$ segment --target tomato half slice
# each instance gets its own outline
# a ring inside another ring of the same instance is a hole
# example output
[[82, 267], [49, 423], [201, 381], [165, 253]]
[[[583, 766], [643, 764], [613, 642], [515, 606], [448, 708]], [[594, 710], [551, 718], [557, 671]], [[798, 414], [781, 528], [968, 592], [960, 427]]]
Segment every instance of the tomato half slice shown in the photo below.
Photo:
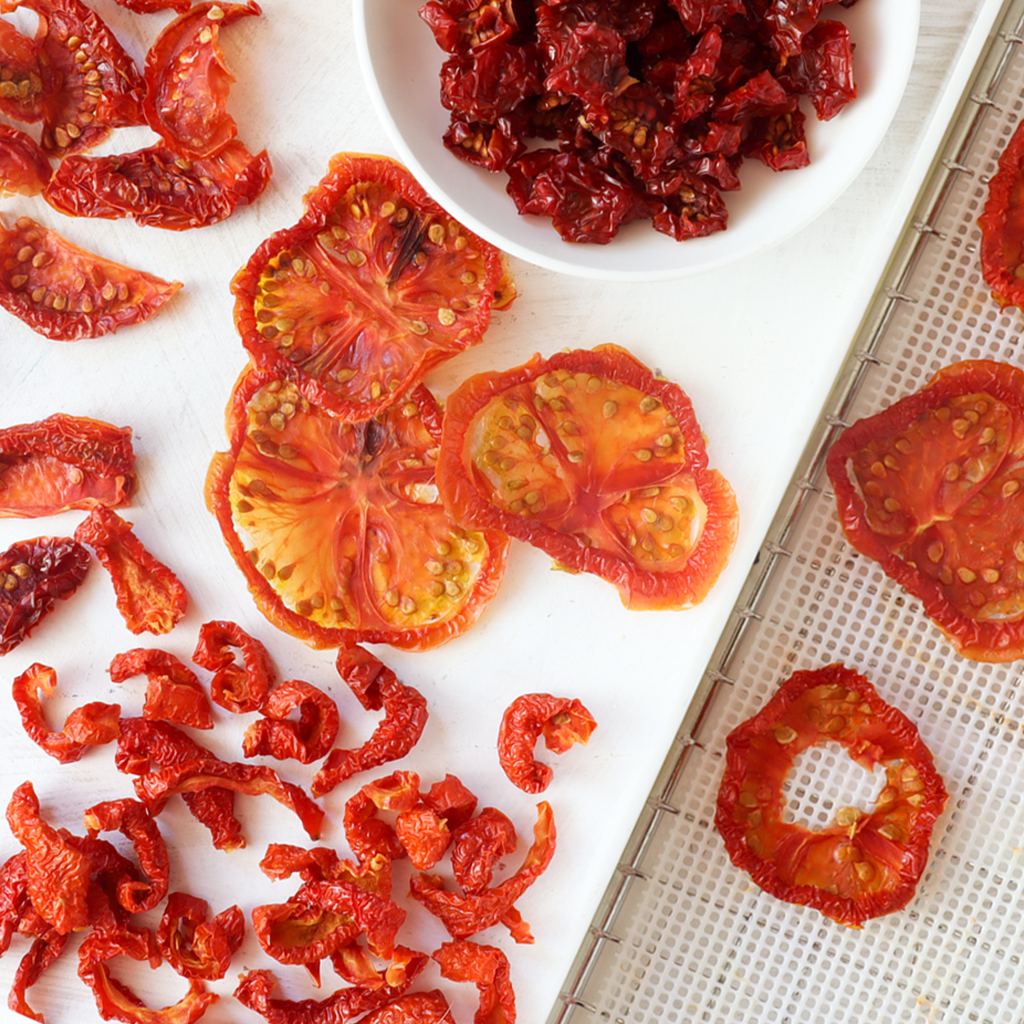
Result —
[[47, 57], [36, 41], [23, 35], [9, 22], [0, 19], [0, 54], [4, 55], [0, 74], [0, 113], [20, 122], [35, 123], [42, 121], [44, 114], [42, 98], [58, 87], [59, 73], [54, 72]]
[[331, 159], [327, 176], [307, 196], [305, 214], [295, 226], [275, 233], [259, 247], [233, 282], [236, 327], [256, 365], [296, 381], [310, 400], [330, 411], [354, 419], [371, 417], [399, 400], [435, 365], [481, 340], [493, 307], [509, 304], [514, 293], [498, 250], [466, 230], [430, 199], [407, 170], [391, 159], [342, 153]]
[[[759, 713], [728, 735], [726, 768], [717, 799], [715, 823], [733, 863], [750, 874], [761, 889], [786, 902], [810, 906], [839, 923], [858, 928], [866, 920], [899, 910], [911, 900], [926, 865], [933, 825], [944, 808], [948, 795], [929, 752], [913, 723], [901, 711], [884, 701], [866, 678], [839, 663], [815, 670], [794, 672]], [[798, 755], [811, 747], [833, 742], [842, 745], [854, 761], [870, 772], [882, 765], [887, 780], [872, 810], [842, 807], [831, 825], [815, 830], [786, 819], [783, 787]]]
[[1018, 125], [999, 158], [996, 173], [989, 182], [987, 200], [978, 222], [982, 232], [980, 256], [982, 274], [999, 306], [1016, 306], [1024, 308], [1024, 120]]
[[476, 528], [499, 529], [546, 551], [564, 568], [593, 573], [615, 584], [626, 606], [634, 609], [687, 608], [705, 598], [733, 551], [739, 517], [731, 487], [717, 471], [708, 469], [705, 444], [690, 401], [679, 386], [659, 378], [621, 347], [609, 345], [534, 359], [523, 366], [504, 372], [483, 373], [467, 380], [448, 399], [437, 478], [442, 499], [457, 521]]
[[966, 361], [941, 369], [926, 387], [846, 429], [829, 453], [826, 467], [836, 495], [840, 522], [852, 547], [878, 562], [885, 572], [918, 599], [958, 652], [979, 661], [1003, 662], [1024, 656], [1024, 370], [992, 361]]
[[476, 620], [501, 581], [509, 540], [498, 532], [461, 529], [449, 516], [437, 498], [434, 471], [440, 432], [438, 407], [426, 388], [418, 387], [402, 405], [374, 419], [353, 423], [332, 416], [308, 402], [295, 384], [268, 373], [248, 371], [236, 387], [228, 412], [229, 451], [214, 456], [206, 484], [207, 505], [217, 518], [232, 555], [246, 577], [257, 604], [271, 622], [316, 647], [335, 647], [363, 641], [388, 643], [401, 649], [426, 650], [459, 635]]
[[181, 282], [167, 282], [150, 274], [121, 265], [81, 249], [29, 218], [23, 216], [9, 230], [0, 220], [0, 305], [38, 333], [55, 340], [68, 341], [99, 337], [123, 327], [147, 320], [182, 287]]

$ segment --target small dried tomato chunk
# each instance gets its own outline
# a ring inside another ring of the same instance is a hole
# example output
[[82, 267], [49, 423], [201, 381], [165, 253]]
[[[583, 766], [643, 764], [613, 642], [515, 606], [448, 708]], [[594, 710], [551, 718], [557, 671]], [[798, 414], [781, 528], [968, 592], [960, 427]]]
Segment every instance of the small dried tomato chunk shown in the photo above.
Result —
[[[196, 664], [214, 673], [210, 686], [210, 694], [213, 702], [230, 711], [241, 714], [260, 710], [277, 675], [268, 651], [260, 641], [251, 636], [234, 623], [225, 621], [211, 621], [201, 625], [198, 644], [191, 658]], [[237, 664], [230, 648], [236, 648], [241, 652], [243, 665]]]
[[209, 919], [209, 906], [206, 901], [183, 892], [172, 892], [168, 897], [167, 904], [157, 931], [157, 941], [162, 954], [178, 974], [188, 979], [217, 980], [224, 977], [244, 938], [245, 926], [244, 916], [238, 906], [232, 906]]
[[168, 722], [200, 729], [212, 729], [213, 722], [208, 699], [196, 675], [174, 655], [158, 649], [136, 648], [115, 656], [108, 669], [112, 681], [120, 683], [139, 675], [146, 675], [147, 683], [143, 716], [150, 720]]

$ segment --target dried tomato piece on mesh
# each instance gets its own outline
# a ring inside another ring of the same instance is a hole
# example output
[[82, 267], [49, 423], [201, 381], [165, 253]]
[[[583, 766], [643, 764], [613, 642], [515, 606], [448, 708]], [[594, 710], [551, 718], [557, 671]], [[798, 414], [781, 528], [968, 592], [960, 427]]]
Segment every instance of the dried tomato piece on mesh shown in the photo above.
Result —
[[509, 961], [503, 952], [496, 947], [474, 943], [464, 939], [456, 939], [443, 945], [431, 954], [440, 967], [442, 977], [457, 982], [470, 982], [476, 985], [479, 992], [480, 1001], [474, 1017], [474, 1024], [515, 1024], [516, 1016], [515, 994], [511, 982]]
[[[193, 662], [214, 673], [210, 685], [210, 695], [213, 702], [230, 711], [241, 714], [260, 710], [276, 678], [274, 665], [265, 646], [234, 623], [226, 621], [211, 621], [201, 625], [197, 646], [192, 656]], [[242, 655], [242, 665], [237, 663], [231, 648], [236, 648]]]
[[8, 653], [29, 636], [39, 622], [52, 611], [57, 601], [67, 599], [76, 591], [88, 570], [89, 558], [87, 550], [71, 538], [42, 537], [16, 543], [0, 555], [0, 655]]
[[129, 504], [136, 482], [131, 429], [88, 418], [58, 413], [40, 421], [0, 428], [0, 517], [29, 518], [46, 516], [73, 509], [90, 509], [99, 505], [115, 508]]
[[[306, 765], [325, 757], [336, 739], [340, 724], [340, 718], [336, 704], [327, 693], [307, 682], [289, 679], [272, 690], [261, 707], [262, 717], [247, 728], [243, 741], [243, 749], [245, 757], [268, 756], [281, 760], [293, 758]], [[298, 711], [298, 718], [290, 718], [291, 713]]]
[[188, 979], [217, 980], [224, 977], [234, 956], [244, 940], [245, 928], [244, 916], [238, 906], [232, 906], [210, 918], [208, 901], [176, 890], [170, 894], [157, 931], [157, 940], [161, 953], [177, 973]]
[[107, 508], [96, 507], [78, 527], [75, 534], [76, 540], [93, 548], [99, 561], [109, 573], [114, 587], [117, 607], [130, 631], [137, 634], [145, 631], [156, 634], [168, 633], [185, 614], [188, 599], [186, 590], [172, 570], [154, 557], [136, 536], [132, 525]]
[[91, 747], [111, 742], [120, 735], [120, 705], [92, 701], [71, 710], [60, 731], [52, 730], [45, 721], [41, 697], [51, 698], [57, 689], [57, 674], [53, 668], [35, 662], [14, 680], [12, 688], [13, 698], [19, 711], [26, 734], [45, 752], [63, 764], [78, 761]]
[[173, 654], [159, 649], [135, 648], [117, 655], [112, 661], [108, 670], [113, 683], [122, 683], [139, 675], [145, 675], [147, 679], [143, 716], [152, 721], [164, 721], [200, 729], [212, 729], [213, 721], [210, 706], [204, 690], [195, 674]]

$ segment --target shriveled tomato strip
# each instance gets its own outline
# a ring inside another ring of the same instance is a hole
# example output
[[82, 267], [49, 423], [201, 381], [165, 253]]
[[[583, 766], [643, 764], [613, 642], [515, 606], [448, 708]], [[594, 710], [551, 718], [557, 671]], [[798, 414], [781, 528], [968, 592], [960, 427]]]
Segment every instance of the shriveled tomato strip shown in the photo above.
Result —
[[53, 668], [35, 662], [26, 671], [15, 678], [12, 689], [13, 698], [21, 716], [23, 726], [28, 736], [45, 752], [63, 764], [78, 761], [91, 747], [111, 742], [120, 735], [120, 705], [91, 702], [73, 709], [68, 715], [60, 732], [50, 729], [45, 720], [41, 696], [52, 697], [57, 687], [57, 674]]
[[593, 350], [562, 353], [501, 373], [477, 374], [448, 397], [436, 482], [445, 505], [460, 524], [500, 530], [543, 549], [565, 568], [593, 573], [615, 584], [627, 608], [688, 608], [704, 599], [727, 562], [735, 542], [738, 516], [732, 490], [718, 472], [709, 469], [704, 440], [690, 401], [680, 387], [654, 375], [625, 350], [609, 344]]
[[421, 800], [413, 807], [400, 813], [395, 820], [395, 833], [415, 869], [426, 871], [434, 867], [446, 852], [451, 842], [452, 837], [446, 821], [432, 808]]
[[358, 772], [372, 769], [405, 756], [419, 740], [428, 718], [426, 701], [418, 691], [400, 682], [393, 671], [360, 646], [340, 649], [336, 662], [339, 673], [367, 710], [385, 710], [385, 716], [369, 739], [359, 748], [333, 750], [314, 777], [312, 788], [314, 795], [322, 795]]
[[[234, 623], [225, 621], [210, 621], [201, 626], [197, 646], [192, 656], [194, 663], [215, 673], [210, 684], [211, 699], [221, 707], [238, 714], [260, 710], [276, 677], [276, 673], [268, 651], [262, 643], [251, 636]], [[237, 664], [230, 648], [237, 648], [242, 654], [243, 665]]]
[[117, 607], [130, 631], [137, 634], [145, 631], [156, 634], [168, 633], [184, 615], [187, 604], [187, 592], [172, 570], [154, 557], [136, 536], [131, 524], [109, 509], [97, 506], [75, 531], [76, 540], [93, 548], [99, 561], [109, 573], [114, 586]]
[[[715, 821], [731, 860], [765, 891], [787, 902], [810, 906], [839, 923], [859, 928], [865, 921], [903, 908], [912, 898], [926, 864], [933, 825], [945, 806], [948, 793], [914, 724], [898, 710], [884, 701], [865, 677], [838, 663], [817, 670], [794, 672], [760, 711], [728, 736], [726, 769], [719, 791]], [[886, 784], [870, 812], [856, 807], [840, 808], [832, 824], [818, 830], [787, 820], [783, 786], [797, 756], [811, 746], [832, 742], [842, 744], [852, 759], [870, 772], [880, 765], [885, 769]]]
[[257, 3], [217, 3], [209, 1], [193, 5], [163, 29], [147, 54], [145, 71], [146, 93], [143, 107], [148, 125], [162, 137], [170, 148], [189, 158], [210, 157], [237, 135], [237, 126], [226, 110], [227, 95], [234, 79], [227, 67], [218, 37], [220, 30], [240, 18], [263, 13]]
[[57, 933], [51, 929], [46, 937], [39, 937], [34, 940], [30, 949], [23, 957], [16, 970], [8, 1002], [10, 1008], [21, 1015], [40, 1022], [44, 1021], [42, 1014], [33, 1011], [26, 999], [27, 989], [37, 982], [41, 975], [63, 952], [67, 944], [68, 936]]
[[[294, 758], [305, 765], [321, 759], [328, 753], [337, 735], [340, 725], [340, 718], [336, 704], [327, 693], [307, 682], [300, 680], [288, 680], [273, 689], [261, 708], [263, 717], [248, 727], [243, 740], [243, 750], [246, 757], [270, 756], [280, 760]], [[297, 710], [299, 714], [298, 719], [290, 719], [288, 715]]]
[[361, 862], [367, 863], [381, 857], [390, 860], [400, 859], [407, 854], [392, 825], [377, 816], [379, 810], [403, 811], [413, 808], [419, 799], [419, 776], [414, 772], [399, 771], [364, 786], [346, 802], [344, 816], [344, 830], [349, 847]]
[[518, 838], [513, 823], [505, 814], [493, 807], [485, 807], [480, 813], [457, 827], [453, 832], [451, 852], [452, 871], [458, 884], [468, 893], [481, 892], [491, 884], [494, 868], [503, 858], [517, 850]]
[[209, 904], [203, 899], [181, 892], [171, 892], [157, 932], [157, 941], [162, 954], [178, 974], [189, 979], [217, 980], [225, 976], [234, 955], [240, 947], [244, 938], [245, 926], [244, 917], [239, 907], [232, 906], [209, 919]]
[[176, 657], [168, 652], [156, 649], [135, 648], [114, 657], [108, 671], [113, 682], [122, 683], [139, 675], [147, 676], [147, 683], [143, 716], [150, 720], [168, 722], [200, 729], [210, 729], [214, 726], [210, 708], [205, 692], [195, 674]]
[[533, 759], [533, 749], [538, 739], [543, 735], [546, 748], [559, 755], [578, 742], [586, 744], [597, 724], [593, 717], [578, 699], [560, 698], [547, 694], [525, 694], [515, 699], [504, 712], [499, 732], [497, 747], [499, 762], [507, 777], [519, 788], [528, 793], [536, 794], [545, 790], [551, 782], [553, 771], [549, 766]]
[[38, 333], [53, 340], [70, 341], [99, 337], [123, 327], [148, 320], [182, 287], [180, 282], [170, 282], [100, 257], [74, 245], [55, 232], [27, 217], [20, 217], [10, 229], [0, 219], [0, 305]]
[[453, 981], [475, 983], [480, 994], [480, 1002], [474, 1017], [474, 1024], [516, 1024], [516, 1004], [510, 976], [510, 964], [504, 953], [496, 947], [474, 943], [464, 939], [455, 939], [432, 953], [432, 958], [439, 964], [442, 976]]
[[[52, 172], [48, 157], [30, 135], [5, 124], [0, 124], [0, 196], [19, 194], [32, 196], [40, 194], [50, 179]], [[4, 44], [0, 33], [0, 53]]]
[[41, 48], [37, 42], [21, 34], [12, 23], [0, 19], [0, 51], [3, 55], [4, 72], [0, 80], [0, 112], [15, 120], [28, 123], [35, 123], [44, 119], [43, 99], [59, 87], [59, 75], [50, 68], [48, 58], [43, 62]]
[[320, 961], [354, 941], [361, 932], [361, 927], [348, 911], [339, 912], [323, 906], [316, 906], [290, 899], [287, 903], [262, 905], [254, 908], [252, 914], [254, 933], [264, 951], [280, 963], [291, 965], [303, 965], [316, 972]]
[[978, 220], [982, 233], [980, 256], [983, 277], [991, 289], [993, 298], [1002, 306], [1024, 307], [1024, 280], [1016, 273], [1024, 262], [1024, 204], [1022, 198], [1021, 184], [1024, 179], [1024, 120], [1016, 127], [1010, 139], [999, 156], [997, 170], [988, 183], [988, 194], [983, 211]]
[[37, 422], [0, 428], [0, 517], [31, 518], [55, 514], [72, 509], [90, 509], [99, 505], [115, 508], [129, 504], [136, 482], [131, 429], [88, 418], [58, 413]]

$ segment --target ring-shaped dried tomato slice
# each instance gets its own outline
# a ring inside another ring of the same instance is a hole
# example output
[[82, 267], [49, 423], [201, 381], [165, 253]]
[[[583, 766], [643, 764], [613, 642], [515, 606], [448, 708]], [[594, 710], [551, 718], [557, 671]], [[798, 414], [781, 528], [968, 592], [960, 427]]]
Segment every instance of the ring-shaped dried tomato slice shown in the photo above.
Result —
[[439, 502], [433, 474], [440, 434], [438, 407], [422, 385], [398, 407], [369, 420], [353, 423], [334, 417], [305, 400], [297, 386], [270, 373], [248, 371], [236, 387], [228, 413], [230, 451], [214, 456], [206, 484], [207, 505], [217, 518], [232, 556], [243, 572], [258, 606], [273, 624], [319, 648], [380, 641], [403, 649], [424, 650], [458, 636], [476, 620], [502, 580], [508, 540], [502, 533], [462, 529]]
[[405, 168], [388, 158], [341, 153], [332, 158], [327, 176], [305, 197], [306, 212], [295, 226], [275, 233], [261, 245], [233, 281], [236, 327], [256, 365], [296, 381], [310, 400], [336, 414], [359, 420], [373, 416], [402, 398], [433, 367], [480, 340], [490, 321], [491, 308], [509, 304], [514, 294], [499, 251], [458, 224], [428, 196]]
[[884, 572], [922, 602], [924, 612], [936, 623], [959, 653], [979, 661], [1002, 662], [1024, 657], [1024, 371], [1007, 363], [967, 360], [939, 370], [927, 386], [847, 428], [830, 450], [826, 467], [835, 491], [840, 523], [853, 548], [878, 562]]
[[[728, 735], [725, 773], [718, 795], [715, 821], [733, 864], [747, 872], [765, 892], [791, 903], [810, 906], [839, 923], [859, 928], [864, 921], [899, 910], [912, 899], [926, 864], [933, 825], [945, 806], [948, 793], [914, 724], [900, 711], [883, 700], [865, 677], [838, 663], [811, 671], [795, 671], [762, 709]], [[830, 825], [816, 830], [787, 819], [783, 785], [799, 754], [811, 747], [833, 742], [842, 745], [855, 762], [870, 772], [884, 767], [886, 782], [872, 810], [843, 806]]]
[[718, 472], [708, 469], [704, 440], [689, 399], [680, 387], [655, 375], [621, 347], [608, 345], [533, 360], [509, 371], [483, 373], [470, 378], [448, 398], [437, 477], [440, 496], [457, 521], [468, 526], [501, 530], [544, 550], [566, 569], [594, 574], [613, 583], [629, 608], [686, 608], [704, 599], [731, 555], [739, 521], [732, 489]]

